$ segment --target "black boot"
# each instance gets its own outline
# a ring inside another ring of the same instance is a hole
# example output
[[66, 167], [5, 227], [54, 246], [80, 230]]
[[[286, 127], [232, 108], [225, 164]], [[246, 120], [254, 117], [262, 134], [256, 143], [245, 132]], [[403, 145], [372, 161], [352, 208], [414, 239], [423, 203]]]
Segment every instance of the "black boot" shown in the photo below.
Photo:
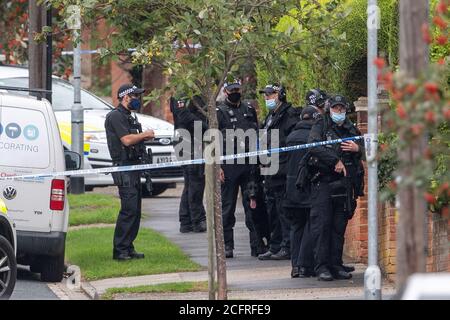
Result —
[[315, 275], [314, 271], [310, 268], [306, 267], [300, 267], [299, 270], [299, 277], [302, 278], [306, 278], [310, 277], [315, 276]]
[[355, 271], [355, 267], [353, 266], [342, 265], [341, 267], [342, 267], [344, 271], [348, 273], [353, 272]]
[[228, 258], [233, 258], [233, 248], [227, 247], [225, 249], [225, 257]]
[[271, 260], [289, 260], [291, 258], [290, 254], [288, 250], [284, 248], [281, 248], [280, 251], [275, 254], [274, 253], [271, 257]]
[[193, 225], [193, 232], [198, 233], [206, 232], [207, 230], [207, 228], [206, 221], [204, 220], [198, 223]]
[[318, 280], [321, 281], [332, 281], [333, 279], [333, 277], [331, 273], [327, 268], [323, 268], [319, 273], [318, 271]]
[[299, 271], [300, 268], [298, 267], [292, 267], [291, 274], [291, 278], [298, 278], [300, 274]]

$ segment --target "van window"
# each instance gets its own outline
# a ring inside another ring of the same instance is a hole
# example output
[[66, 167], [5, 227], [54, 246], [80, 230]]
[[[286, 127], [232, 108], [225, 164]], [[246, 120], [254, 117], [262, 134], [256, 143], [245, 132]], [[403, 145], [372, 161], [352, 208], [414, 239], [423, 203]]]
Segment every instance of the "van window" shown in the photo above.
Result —
[[43, 169], [49, 167], [50, 161], [50, 154], [48, 130], [44, 114], [40, 111], [23, 108], [16, 108], [0, 106], [0, 166], [35, 168]]

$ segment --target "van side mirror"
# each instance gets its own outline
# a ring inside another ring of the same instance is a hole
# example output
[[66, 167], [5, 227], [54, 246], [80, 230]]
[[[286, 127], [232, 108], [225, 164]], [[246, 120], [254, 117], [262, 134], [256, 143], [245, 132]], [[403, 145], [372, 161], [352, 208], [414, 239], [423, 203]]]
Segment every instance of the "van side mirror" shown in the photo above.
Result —
[[71, 151], [65, 150], [64, 153], [66, 168], [66, 170], [79, 170], [81, 166], [81, 157], [78, 153]]

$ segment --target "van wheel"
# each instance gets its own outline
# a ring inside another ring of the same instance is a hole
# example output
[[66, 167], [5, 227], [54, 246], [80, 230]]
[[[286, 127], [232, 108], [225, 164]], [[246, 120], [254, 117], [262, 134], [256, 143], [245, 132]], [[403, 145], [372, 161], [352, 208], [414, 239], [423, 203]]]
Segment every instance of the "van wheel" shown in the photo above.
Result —
[[14, 289], [16, 281], [17, 273], [17, 265], [15, 256], [14, 251], [11, 245], [7, 239], [0, 235], [0, 299], [8, 299], [11, 295]]
[[64, 268], [65, 268], [64, 261], [64, 252], [57, 256], [47, 256], [40, 259], [41, 263], [39, 267], [41, 274], [41, 281], [46, 282], [61, 282], [63, 278]]

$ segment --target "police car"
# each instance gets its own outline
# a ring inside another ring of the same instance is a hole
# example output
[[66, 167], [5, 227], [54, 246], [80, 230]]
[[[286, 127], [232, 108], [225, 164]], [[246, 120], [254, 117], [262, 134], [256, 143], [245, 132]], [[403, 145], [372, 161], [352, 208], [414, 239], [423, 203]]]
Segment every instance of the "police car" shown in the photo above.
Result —
[[7, 214], [7, 209], [4, 201], [0, 198], [0, 300], [9, 298], [14, 290], [17, 272], [17, 267], [15, 253], [16, 255], [16, 234], [13, 222], [10, 219]]
[[64, 268], [65, 242], [69, 218], [69, 209], [66, 194], [68, 177], [59, 175], [42, 178], [29, 179], [25, 178], [9, 180], [5, 179], [12, 176], [46, 174], [79, 169], [81, 156], [73, 152], [64, 151], [55, 115], [50, 104], [47, 100], [39, 100], [33, 97], [7, 93], [0, 91], [0, 179], [0, 198], [5, 204], [8, 209], [8, 215], [15, 224], [17, 236], [17, 262], [24, 265], [30, 265], [31, 271], [41, 273], [41, 281], [58, 282], [62, 280]]
[[[81, 100], [84, 110], [84, 146], [85, 152], [84, 169], [97, 168], [112, 166], [112, 161], [109, 154], [104, 126], [105, 117], [114, 107], [85, 90], [81, 90]], [[147, 148], [151, 148], [153, 156], [153, 163], [160, 163], [175, 161], [173, 143], [174, 127], [170, 123], [154, 117], [139, 114], [138, 118], [144, 131], [152, 128], [155, 132], [155, 139], [146, 142]], [[73, 102], [74, 90], [72, 85], [68, 82], [53, 76], [52, 89], [52, 105], [57, 119], [64, 148], [70, 151], [71, 137], [71, 109]], [[170, 187], [175, 187], [177, 182], [183, 182], [183, 173], [181, 167], [170, 167], [168, 168], [160, 168], [152, 170], [153, 196], [160, 194]], [[19, 67], [0, 66], [0, 86], [28, 87], [28, 69]], [[98, 175], [85, 175], [86, 190], [91, 191], [94, 187], [114, 185], [111, 175], [100, 174]], [[143, 178], [143, 196], [150, 196], [145, 186]]]

